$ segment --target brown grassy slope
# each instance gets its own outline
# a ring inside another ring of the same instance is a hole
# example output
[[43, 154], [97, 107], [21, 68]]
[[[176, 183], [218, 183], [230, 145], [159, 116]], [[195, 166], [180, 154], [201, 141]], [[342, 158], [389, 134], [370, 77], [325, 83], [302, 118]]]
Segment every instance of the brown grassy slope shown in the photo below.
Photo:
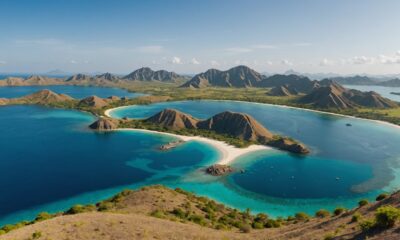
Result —
[[[328, 235], [335, 239], [365, 239], [365, 235], [359, 230], [358, 223], [350, 221], [355, 210], [362, 214], [364, 219], [374, 216], [373, 212], [377, 207], [388, 204], [398, 207], [400, 206], [400, 193], [396, 193], [388, 199], [348, 212], [336, 217], [314, 218], [308, 221], [289, 221], [279, 228], [273, 228], [257, 230], [253, 229], [250, 233], [241, 233], [238, 228], [233, 227], [227, 230], [218, 230], [211, 227], [207, 221], [202, 225], [178, 218], [170, 212], [177, 208], [189, 210], [190, 214], [202, 216], [206, 215], [202, 209], [209, 200], [159, 186], [155, 186], [132, 192], [120, 200], [106, 212], [92, 212], [61, 216], [12, 231], [0, 237], [0, 239], [31, 239], [34, 233], [42, 235], [38, 239], [75, 239], [79, 240], [94, 239], [325, 239]], [[398, 239], [400, 235], [400, 226], [396, 226], [388, 230], [370, 233], [368, 239]], [[219, 217], [232, 212], [232, 209], [221, 207], [216, 214]], [[164, 214], [157, 217], [149, 216], [156, 211]]]

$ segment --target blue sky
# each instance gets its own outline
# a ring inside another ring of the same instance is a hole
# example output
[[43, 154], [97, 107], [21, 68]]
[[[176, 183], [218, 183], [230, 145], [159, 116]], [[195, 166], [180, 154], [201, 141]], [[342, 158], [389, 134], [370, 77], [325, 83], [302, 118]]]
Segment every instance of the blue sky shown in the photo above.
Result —
[[318, 1], [296, 0], [196, 0], [156, 0], [136, 1], [120, 0], [116, 1], [94, 0], [0, 0], [0, 72], [45, 72], [56, 69], [72, 72], [106, 72], [125, 73], [143, 66], [149, 66], [155, 69], [173, 70], [182, 73], [190, 73], [202, 71], [212, 67], [226, 69], [239, 64], [244, 64], [262, 72], [282, 72], [290, 69], [305, 72], [366, 73], [375, 74], [400, 73], [400, 0], [322, 0]]

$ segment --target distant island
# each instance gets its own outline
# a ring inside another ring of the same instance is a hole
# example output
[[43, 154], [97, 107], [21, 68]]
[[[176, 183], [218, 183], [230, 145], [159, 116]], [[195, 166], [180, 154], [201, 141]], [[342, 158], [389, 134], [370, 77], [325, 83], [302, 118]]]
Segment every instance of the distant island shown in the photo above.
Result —
[[396, 95], [400, 95], [400, 92], [390, 92], [390, 94]]
[[[56, 78], [40, 76], [32, 76], [25, 78], [16, 78], [10, 77], [0, 82], [0, 86], [72, 85], [83, 86], [95, 86], [124, 88], [130, 91], [137, 91], [151, 95], [153, 99], [147, 98], [115, 100], [106, 104], [98, 104], [96, 109], [85, 107], [87, 111], [95, 112], [100, 115], [107, 108], [152, 102], [189, 100], [207, 99], [220, 100], [234, 100], [274, 104], [321, 111], [370, 119], [386, 121], [400, 126], [399, 103], [386, 98], [375, 92], [364, 92], [343, 87], [340, 83], [345, 81], [340, 78], [331, 78], [318, 81], [307, 77], [291, 73], [287, 75], [278, 74], [266, 76], [246, 66], [240, 65], [224, 71], [216, 69], [210, 69], [191, 78], [164, 70], [153, 70], [147, 67], [140, 68], [124, 76], [115, 75], [110, 73], [99, 74], [94, 76], [83, 74], [78, 74], [65, 78]], [[357, 76], [354, 81], [361, 82], [366, 79]], [[0, 104], [6, 104], [7, 99], [0, 99]], [[72, 104], [70, 108], [83, 108]], [[57, 104], [60, 108], [63, 104]]]

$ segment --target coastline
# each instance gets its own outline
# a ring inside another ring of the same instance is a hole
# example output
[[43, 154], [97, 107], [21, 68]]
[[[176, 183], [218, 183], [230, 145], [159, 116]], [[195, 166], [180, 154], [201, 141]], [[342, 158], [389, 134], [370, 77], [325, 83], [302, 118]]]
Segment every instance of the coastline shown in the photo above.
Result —
[[243, 155], [257, 151], [264, 150], [271, 150], [272, 148], [267, 146], [259, 145], [251, 145], [245, 148], [239, 148], [228, 144], [224, 142], [197, 136], [188, 136], [180, 135], [169, 133], [150, 130], [145, 129], [125, 128], [118, 128], [113, 131], [130, 131], [141, 132], [166, 135], [174, 137], [184, 141], [196, 141], [204, 143], [210, 145], [220, 152], [221, 155], [216, 163], [217, 164], [229, 165], [238, 158]]
[[[326, 114], [336, 116], [345, 117], [349, 118], [362, 120], [369, 121], [377, 123], [396, 128], [396, 129], [400, 129], [400, 126], [395, 124], [380, 120], [375, 120], [371, 119], [363, 118], [347, 115], [336, 113], [327, 112], [318, 110], [304, 108], [296, 107], [285, 105], [266, 103], [253, 102], [236, 100], [222, 100], [204, 99], [200, 99], [198, 100], [181, 100], [184, 101], [213, 101], [220, 102], [227, 101], [236, 102], [249, 103], [256, 104], [267, 105], [285, 108], [294, 109], [305, 111], [313, 112], [322, 114]], [[134, 105], [128, 105], [126, 106], [122, 106], [105, 110], [104, 115], [108, 117], [113, 118], [110, 114], [111, 111], [131, 106], [136, 106]]]

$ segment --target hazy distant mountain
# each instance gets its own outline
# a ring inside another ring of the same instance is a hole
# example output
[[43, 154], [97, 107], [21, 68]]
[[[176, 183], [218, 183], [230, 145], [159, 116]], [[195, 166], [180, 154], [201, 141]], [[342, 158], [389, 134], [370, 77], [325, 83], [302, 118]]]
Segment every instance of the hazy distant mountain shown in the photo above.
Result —
[[274, 93], [274, 92], [278, 93], [279, 92], [279, 88], [284, 91], [287, 90], [287, 92], [294, 94], [295, 93], [308, 93], [312, 91], [313, 89], [319, 85], [318, 81], [314, 80], [314, 82], [307, 77], [291, 74], [293, 75], [283, 75], [278, 74], [271, 76], [264, 79], [262, 81], [259, 85], [261, 87], [272, 88], [276, 88], [272, 90], [271, 90], [270, 94]]
[[340, 77], [328, 78], [335, 81], [340, 84], [349, 85], [373, 85], [377, 84], [377, 81], [372, 79], [372, 78], [365, 76], [355, 75], [357, 76], [345, 77]]
[[395, 78], [397, 79], [394, 79], [378, 83], [377, 85], [381, 86], [390, 87], [400, 87], [400, 80], [399, 78]]
[[383, 97], [377, 93], [372, 91], [368, 92], [364, 92], [352, 89], [347, 89], [335, 82], [331, 80], [326, 80], [323, 85], [315, 89], [310, 93], [306, 95], [299, 100], [300, 103], [309, 104], [321, 108], [334, 108], [343, 109], [359, 107], [385, 108], [398, 107], [399, 104], [389, 99]]
[[205, 72], [196, 75], [190, 80], [180, 87], [185, 87], [200, 88], [209, 86], [224, 87], [236, 87], [240, 88], [245, 87], [255, 87], [266, 77], [246, 66], [241, 65], [230, 69], [226, 71], [222, 71], [215, 69], [210, 69]]
[[153, 81], [170, 82], [174, 82], [178, 80], [185, 79], [185, 77], [177, 74], [175, 72], [171, 72], [164, 70], [153, 71], [152, 69], [147, 67], [143, 67], [123, 77], [122, 79], [127, 80], [148, 81]]

